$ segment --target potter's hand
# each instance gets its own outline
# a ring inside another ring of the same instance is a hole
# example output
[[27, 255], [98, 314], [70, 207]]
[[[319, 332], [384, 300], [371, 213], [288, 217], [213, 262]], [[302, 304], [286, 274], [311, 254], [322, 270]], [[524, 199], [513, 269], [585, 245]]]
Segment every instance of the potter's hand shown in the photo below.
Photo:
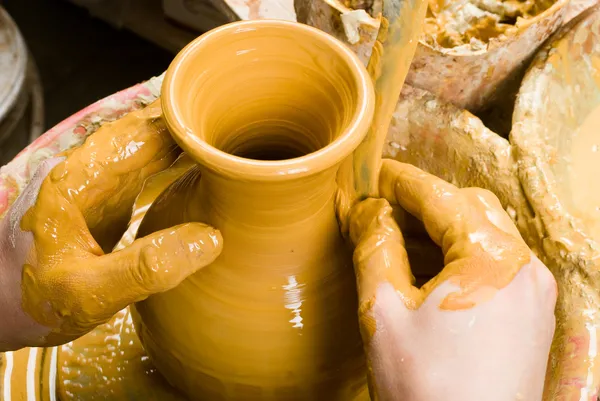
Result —
[[187, 224], [158, 232], [136, 241], [125, 249], [105, 255], [103, 250], [110, 250], [125, 228], [136, 196], [147, 177], [169, 166], [177, 155], [176, 147], [162, 121], [160, 104], [156, 102], [98, 130], [80, 147], [69, 153], [65, 160], [53, 159], [43, 163], [30, 183], [8, 212], [0, 224], [0, 351], [29, 346], [43, 346], [64, 343], [84, 334], [107, 320], [119, 310], [152, 294], [172, 289], [196, 269], [213, 261], [220, 251], [221, 239], [218, 231], [201, 224]]
[[[370, 388], [375, 400], [429, 401], [437, 399], [452, 401], [541, 401], [548, 354], [555, 326], [554, 311], [557, 290], [554, 279], [549, 271], [530, 251], [495, 196], [484, 190], [472, 188], [460, 189], [412, 166], [386, 159], [381, 170], [379, 192], [384, 199], [369, 199], [357, 205], [350, 214], [350, 234], [356, 246], [354, 258], [359, 292], [361, 329], [370, 366]], [[430, 237], [443, 251], [446, 266], [438, 275], [420, 289], [413, 286], [413, 280], [401, 232], [392, 217], [389, 202], [397, 204], [422, 221]]]

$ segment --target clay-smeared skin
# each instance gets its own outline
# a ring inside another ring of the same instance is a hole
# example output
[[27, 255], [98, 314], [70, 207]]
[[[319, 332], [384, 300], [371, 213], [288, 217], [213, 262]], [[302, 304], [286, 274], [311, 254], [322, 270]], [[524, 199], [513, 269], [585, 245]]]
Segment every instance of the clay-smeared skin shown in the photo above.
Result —
[[[115, 122], [104, 126], [94, 134], [80, 147], [72, 151], [44, 179], [34, 204], [22, 218], [9, 212], [12, 225], [7, 236], [16, 242], [7, 248], [11, 254], [2, 256], [12, 263], [3, 265], [3, 276], [22, 271], [22, 280], [2, 284], [22, 290], [7, 308], [22, 308], [26, 315], [19, 321], [13, 322], [15, 334], [3, 329], [5, 348], [17, 348], [24, 345], [37, 346], [63, 343], [86, 333], [129, 304], [144, 299], [150, 294], [167, 290], [175, 286], [191, 273], [214, 260], [220, 251], [221, 239], [217, 231], [202, 224], [189, 224], [164, 230], [137, 241], [121, 251], [105, 255], [103, 249], [110, 249], [122, 233], [130, 215], [131, 207], [146, 178], [168, 167], [177, 155], [177, 149], [162, 120], [160, 103], [156, 102], [142, 110], [134, 112]], [[11, 336], [21, 336], [21, 343]]]
[[[429, 401], [435, 399], [458, 401], [541, 400], [547, 360], [554, 329], [554, 307], [556, 299], [556, 284], [548, 269], [531, 253], [496, 197], [487, 191], [475, 188], [459, 189], [410, 165], [384, 160], [378, 188], [383, 199], [369, 199], [357, 205], [350, 214], [350, 235], [357, 246], [354, 256], [359, 295], [359, 317], [369, 365], [371, 396], [374, 401], [392, 400]], [[401, 232], [393, 219], [388, 201], [401, 206], [422, 221], [432, 240], [442, 248], [445, 256], [445, 269], [420, 289], [414, 286]]]
[[144, 183], [142, 188], [133, 205], [131, 216], [127, 229], [113, 250], [114, 251], [120, 250], [130, 245], [135, 240], [140, 226], [146, 213], [150, 208], [158, 196], [174, 182], [182, 176], [191, 168], [196, 164], [194, 160], [183, 152], [178, 159], [168, 168], [148, 178]]

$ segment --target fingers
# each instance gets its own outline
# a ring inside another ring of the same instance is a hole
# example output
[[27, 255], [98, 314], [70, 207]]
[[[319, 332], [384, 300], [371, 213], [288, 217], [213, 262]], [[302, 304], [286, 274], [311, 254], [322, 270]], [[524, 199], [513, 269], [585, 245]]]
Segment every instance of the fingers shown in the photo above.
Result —
[[175, 287], [190, 275], [213, 262], [222, 250], [222, 237], [218, 230], [200, 223], [190, 223], [160, 231], [135, 241], [131, 245], [122, 250], [103, 256], [94, 258], [70, 269], [65, 288], [67, 294], [74, 298], [65, 302], [65, 310], [71, 311], [72, 317], [67, 320], [72, 327], [61, 327], [61, 333], [66, 334], [77, 333], [81, 334], [106, 321], [115, 313], [132, 303], [140, 301], [153, 294], [167, 291]]
[[448, 229], [457, 221], [463, 218], [468, 204], [460, 199], [462, 198], [457, 187], [421, 170], [414, 166], [390, 160], [383, 160], [380, 176], [379, 194], [391, 203], [398, 204], [423, 222], [427, 231], [432, 239], [438, 246], [442, 246], [443, 238]]
[[51, 176], [59, 191], [84, 214], [88, 226], [92, 229], [110, 216], [112, 226], [116, 217], [122, 217], [123, 211], [128, 215], [129, 209], [146, 178], [169, 166], [177, 156], [176, 146], [169, 134], [161, 115], [160, 101], [158, 100], [141, 110], [135, 111], [114, 122], [106, 124], [88, 138], [84, 144], [69, 154], [67, 160], [55, 168]]
[[[120, 250], [130, 245], [135, 239], [138, 234], [138, 230], [142, 221], [151, 207], [155, 202], [173, 182], [177, 181], [190, 169], [197, 164], [189, 155], [184, 153], [168, 168], [156, 174], [145, 181], [141, 190], [133, 204], [131, 217], [127, 229], [112, 252]], [[165, 226], [171, 226], [176, 224], [168, 224]], [[149, 232], [157, 231], [156, 229]]]
[[113, 273], [123, 279], [120, 299], [124, 306], [132, 302], [141, 300], [152, 294], [166, 291], [175, 287], [191, 274], [214, 261], [222, 250], [222, 237], [218, 230], [200, 223], [188, 223], [173, 228], [160, 231], [143, 238], [134, 241], [132, 245], [120, 251], [110, 254], [98, 259], [97, 263], [102, 265], [97, 274], [110, 277]]
[[503, 208], [497, 196], [490, 191], [480, 188], [465, 188], [460, 190], [467, 198], [469, 202], [479, 209], [479, 212], [487, 218], [490, 222], [503, 231], [516, 237], [521, 238], [520, 234], [518, 230], [510, 217]]
[[404, 240], [399, 228], [392, 216], [392, 210], [388, 202], [382, 199], [368, 199], [356, 205], [351, 211], [349, 219], [350, 236], [356, 247], [354, 253], [354, 263], [357, 281], [361, 314], [368, 313], [375, 299], [378, 287], [384, 283], [390, 283], [396, 290], [408, 307], [416, 307], [421, 299], [418, 289], [412, 286], [414, 278], [411, 272], [407, 254], [404, 245]]
[[423, 222], [430, 236], [438, 246], [442, 246], [444, 234], [451, 228], [455, 230], [461, 226], [468, 231], [474, 228], [463, 224], [473, 214], [494, 225], [503, 231], [521, 240], [520, 233], [508, 215], [504, 210], [498, 198], [490, 191], [480, 188], [459, 188], [414, 166], [390, 160], [384, 160], [381, 171], [379, 192], [382, 196], [393, 204], [400, 205]]
[[385, 160], [382, 165], [380, 181], [380, 194], [391, 202], [398, 204], [423, 221], [424, 225], [433, 241], [442, 248], [446, 265], [439, 274], [421, 288], [422, 295], [426, 296], [442, 283], [448, 281], [458, 286], [460, 290], [447, 296], [439, 307], [446, 309], [462, 309], [469, 308], [488, 299], [498, 290], [509, 284], [518, 272], [530, 259], [530, 251], [495, 196], [488, 191], [474, 188], [460, 189], [411, 165]]
[[[41, 185], [45, 178], [56, 165], [63, 161], [63, 158], [53, 158], [42, 161], [28, 184], [21, 193], [10, 208], [5, 217], [0, 223], [0, 229], [3, 234], [3, 238], [0, 238], [0, 252], [4, 254], [10, 252], [11, 259], [21, 267], [26, 254], [30, 248], [32, 239], [30, 235], [25, 235], [21, 230], [20, 223], [23, 216], [35, 203], [38, 197]], [[0, 260], [6, 260], [6, 256], [0, 256]]]

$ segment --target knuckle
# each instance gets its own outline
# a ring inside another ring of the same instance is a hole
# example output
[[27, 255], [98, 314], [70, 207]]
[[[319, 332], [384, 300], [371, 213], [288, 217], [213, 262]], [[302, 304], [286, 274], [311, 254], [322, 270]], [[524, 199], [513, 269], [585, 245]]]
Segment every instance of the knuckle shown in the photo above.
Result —
[[531, 252], [531, 262], [530, 262], [536, 282], [544, 293], [546, 293], [549, 298], [556, 300], [558, 293], [558, 285], [556, 279], [550, 269]]
[[471, 187], [467, 188], [463, 188], [461, 191], [472, 196], [470, 197], [475, 197], [488, 202], [493, 202], [495, 205], [500, 203], [499, 199], [496, 194], [489, 190], [484, 188], [476, 187]]
[[150, 290], [152, 289], [153, 285], [151, 281], [152, 276], [148, 274], [154, 264], [155, 256], [155, 251], [154, 247], [150, 246], [145, 246], [140, 250], [139, 259], [138, 263], [133, 265], [132, 272], [132, 276], [133, 280], [136, 284], [142, 288]]
[[161, 282], [160, 278], [162, 277], [161, 271], [168, 270], [163, 266], [164, 262], [160, 259], [159, 251], [154, 245], [146, 245], [140, 251], [138, 263], [133, 266], [132, 270], [133, 280], [144, 292], [153, 293], [158, 292], [161, 288]]
[[538, 269], [538, 274], [541, 284], [555, 300], [556, 296], [557, 298], [558, 292], [558, 287], [557, 282], [554, 276], [551, 272], [545, 265], [540, 262]]

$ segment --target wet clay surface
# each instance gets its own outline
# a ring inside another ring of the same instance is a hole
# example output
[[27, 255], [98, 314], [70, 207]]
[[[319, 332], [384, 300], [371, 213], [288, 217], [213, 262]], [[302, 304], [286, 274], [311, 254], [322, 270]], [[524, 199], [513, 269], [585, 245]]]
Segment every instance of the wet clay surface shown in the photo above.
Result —
[[[595, 300], [594, 283], [585, 282], [582, 277], [593, 280], [595, 279], [591, 265], [585, 263], [585, 261], [564, 261], [562, 265], [556, 265], [550, 266], [554, 269], [555, 275], [559, 276], [559, 284], [563, 284], [561, 288], [563, 299], [565, 299], [565, 289], [568, 296], [562, 306], [559, 306], [559, 311], [562, 318], [566, 316], [571, 318], [567, 325], [563, 325], [561, 335], [558, 340], [562, 341], [554, 351], [555, 358], [560, 358], [563, 355], [569, 355], [566, 362], [563, 360], [560, 365], [552, 365], [551, 363], [551, 368], [560, 380], [558, 387], [562, 386], [565, 392], [561, 393], [556, 392], [547, 397], [548, 400], [562, 399], [557, 397], [559, 395], [564, 397], [570, 387], [576, 388], [578, 397], [589, 397], [590, 400], [595, 398], [594, 377], [596, 377], [594, 368], [596, 355], [592, 352], [597, 344], [594, 341], [596, 335], [595, 331], [597, 327], [593, 314], [597, 307], [593, 305]], [[479, 182], [486, 183], [485, 178], [470, 175], [468, 170], [473, 167], [464, 160], [474, 161], [479, 154], [474, 157], [462, 159], [464, 169], [455, 171], [448, 171], [447, 165], [445, 168], [442, 162], [439, 167], [441, 174], [446, 174], [449, 178], [457, 181], [464, 180], [472, 182]], [[549, 255], [556, 255], [565, 249], [576, 250], [573, 252], [569, 253], [570, 257], [577, 258], [581, 256], [577, 248], [570, 248], [575, 243], [556, 244], [552, 245], [551, 241], [556, 241], [556, 229], [551, 225], [547, 225], [548, 236], [543, 245], [546, 249], [550, 250], [554, 249], [556, 253], [549, 253]], [[584, 155], [577, 160], [595, 160], [586, 153], [588, 149], [593, 149], [594, 144], [586, 141], [589, 136], [581, 135], [580, 137], [574, 136], [573, 147], [565, 147], [568, 152], [572, 152], [578, 156], [582, 154]], [[513, 154], [510, 149], [499, 146], [499, 154], [491, 156], [487, 162], [491, 169], [498, 168], [502, 169], [505, 167], [503, 163], [507, 160], [512, 160]], [[487, 145], [494, 146], [498, 146], [498, 141], [490, 139], [489, 135], [494, 135], [480, 128], [476, 133], [467, 130], [469, 135], [479, 135], [487, 141]], [[457, 123], [461, 121], [466, 124], [473, 117], [466, 113], [450, 122]], [[503, 203], [512, 196], [517, 197], [517, 188], [512, 188], [516, 191], [513, 193], [500, 193], [499, 195]], [[585, 35], [581, 35], [575, 43], [584, 48], [595, 48], [588, 42], [580, 39]], [[511, 188], [512, 182], [509, 178], [498, 183], [498, 186], [504, 189]], [[557, 46], [557, 54], [571, 56], [578, 53], [569, 54], [569, 48], [561, 48]], [[540, 246], [540, 238], [536, 237], [527, 238], [532, 247]], [[468, 297], [459, 298], [461, 307], [464, 307], [474, 300]], [[513, 211], [513, 217], [522, 219], [526, 209]], [[433, 109], [432, 103], [423, 102], [423, 108], [425, 115], [428, 108]], [[286, 282], [285, 284], [289, 286], [287, 290], [298, 288], [297, 284]], [[533, 164], [525, 164], [524, 166], [520, 166], [523, 170], [522, 174], [527, 174], [527, 168]], [[139, 198], [141, 207], [148, 205], [148, 201]], [[533, 207], [542, 212], [550, 209], [539, 208], [539, 204], [534, 204]], [[584, 300], [572, 297], [573, 294], [583, 294]], [[164, 185], [168, 185], [168, 181], [180, 173], [177, 173], [158, 186]], [[459, 283], [471, 281], [459, 277], [456, 282]], [[555, 58], [553, 61], [556, 68], [562, 66]], [[195, 172], [190, 177], [200, 177], [199, 172]], [[570, 74], [569, 77], [581, 77], [581, 74]], [[297, 310], [293, 310], [290, 314], [295, 318]], [[406, 145], [405, 143], [396, 143], [400, 148]], [[580, 199], [582, 206], [589, 197], [583, 200]], [[561, 230], [562, 233], [569, 234], [569, 230]], [[584, 365], [577, 358], [585, 359]], [[582, 168], [578, 165], [571, 164], [577, 169]], [[574, 271], [582, 274], [569, 275]], [[596, 113], [591, 111], [584, 116], [586, 116]], [[526, 191], [531, 191], [532, 187], [526, 187]], [[479, 296], [475, 296], [475, 301], [480, 300]], [[539, 220], [535, 220], [533, 224], [539, 224]], [[564, 371], [569, 371], [568, 375], [564, 375]], [[533, 146], [534, 150], [542, 147]], [[430, 137], [429, 140], [436, 140], [436, 138]], [[582, 116], [578, 121], [584, 121]], [[76, 354], [72, 354], [74, 359], [76, 359]], [[558, 381], [555, 377], [549, 379]], [[516, 148], [522, 152], [523, 148]], [[544, 215], [544, 219], [551, 217]], [[573, 98], [571, 95], [564, 98]], [[491, 279], [498, 279], [498, 277], [492, 277]], [[452, 157], [458, 157], [454, 153]], [[581, 312], [582, 316], [575, 312]], [[462, 162], [457, 159], [456, 163]], [[488, 183], [489, 187], [494, 185]], [[506, 281], [506, 278], [499, 278]], [[435, 160], [431, 165], [435, 165]], [[557, 363], [555, 359], [553, 363]], [[558, 367], [562, 369], [555, 369]]]
[[169, 385], [157, 371], [144, 351], [135, 331], [129, 310], [125, 309], [119, 312], [107, 323], [98, 327], [91, 333], [71, 343], [59, 347], [58, 362], [57, 394], [61, 401], [124, 400], [173, 401], [185, 400], [185, 398]]
[[[392, 203], [400, 205], [423, 222], [431, 238], [441, 247], [446, 259], [444, 271], [420, 288], [414, 286], [412, 268], [416, 266], [407, 257], [403, 236], [386, 201], [370, 199], [357, 205], [350, 215], [350, 232], [357, 247], [354, 256], [359, 295], [359, 314], [369, 365], [372, 399], [386, 400], [407, 399], [422, 401], [440, 398], [451, 388], [454, 399], [485, 399], [501, 401], [511, 399], [535, 400], [541, 397], [547, 359], [553, 332], [556, 286], [548, 269], [533, 256], [498, 200], [492, 193], [478, 188], [458, 188], [410, 165], [385, 159], [380, 180], [380, 194]], [[491, 394], [487, 385], [475, 383], [455, 389], [456, 382], [483, 372], [488, 376], [496, 376], [507, 384]], [[502, 322], [490, 316], [503, 316]], [[516, 355], [512, 360], [506, 355]]]
[[[108, 124], [87, 141], [83, 146], [72, 151], [66, 160], [54, 168], [42, 185], [35, 206], [28, 211], [21, 223], [22, 230], [33, 232], [34, 245], [24, 267], [22, 290], [24, 310], [41, 324], [49, 328], [58, 341], [85, 332], [102, 322], [94, 319], [88, 321], [85, 312], [95, 304], [108, 301], [93, 299], [85, 300], [76, 296], [66, 297], [62, 286], [46, 286], [47, 281], [59, 281], [66, 278], [71, 282], [74, 278], [68, 278], [68, 267], [71, 260], [81, 261], [86, 259], [90, 261], [103, 254], [102, 245], [105, 249], [112, 246], [129, 219], [129, 212], [123, 205], [131, 204], [137, 195], [145, 178], [172, 164], [176, 149], [171, 139], [159, 132], [166, 133], [166, 128], [158, 119], [161, 113], [160, 104], [156, 103], [137, 113], [131, 113], [114, 125]], [[127, 156], [138, 151], [153, 153], [148, 164], [136, 165], [135, 159], [130, 162]], [[77, 275], [83, 287], [102, 285], [96, 278]], [[109, 286], [102, 289], [95, 288], [94, 292], [111, 299], [113, 291]], [[73, 319], [63, 318], [78, 310], [82, 311]], [[50, 308], [41, 307], [48, 302], [52, 302]], [[107, 173], [99, 174], [103, 169], [110, 169]], [[147, 124], [156, 125], [148, 130]], [[150, 140], [150, 147], [143, 147]], [[108, 319], [110, 315], [100, 318]]]
[[[256, 399], [269, 400], [348, 400], [365, 393], [366, 385], [364, 358], [356, 314], [356, 290], [349, 245], [342, 239], [335, 213], [336, 176], [339, 164], [347, 158], [364, 137], [371, 118], [373, 92], [366, 70], [349, 50], [320, 32], [304, 26], [277, 22], [256, 22], [224, 27], [198, 40], [180, 54], [165, 77], [163, 101], [166, 119], [178, 143], [197, 163], [164, 190], [146, 213], [138, 231], [138, 237], [183, 222], [203, 222], [220, 229], [226, 244], [219, 258], [207, 268], [191, 276], [175, 289], [151, 297], [132, 308], [133, 320], [146, 351], [167, 380], [191, 399], [230, 400]], [[145, 191], [158, 192], [149, 185], [138, 199], [146, 198]]]
[[359, 199], [378, 196], [377, 185], [381, 159], [381, 153], [394, 111], [418, 43], [418, 39], [422, 32], [425, 13], [427, 4], [425, 0], [398, 0], [384, 3], [382, 12], [380, 29], [367, 67], [374, 83], [375, 91], [375, 112], [371, 126], [364, 141], [353, 154], [354, 162], [354, 188], [357, 193], [347, 195]]
[[[82, 338], [58, 348], [57, 354], [58, 363], [56, 381], [56, 394], [61, 401], [134, 400], [163, 401], [184, 401], [188, 399], [168, 384], [156, 369], [144, 350], [138, 338], [129, 309], [125, 309], [119, 312], [108, 322]], [[369, 401], [367, 389], [351, 401]], [[24, 378], [20, 378], [19, 386], [24, 382]], [[0, 364], [0, 374], [4, 373]]]
[[189, 267], [188, 258], [198, 256], [196, 268], [204, 261], [211, 262], [220, 250], [220, 237], [216, 231], [203, 225], [187, 225], [167, 230], [145, 238], [120, 251], [104, 255], [104, 250], [110, 249], [122, 233], [130, 217], [130, 208], [147, 178], [169, 166], [180, 151], [168, 133], [162, 120], [160, 102], [155, 102], [144, 109], [129, 114], [116, 122], [104, 125], [80, 147], [70, 150], [62, 155], [65, 159], [54, 167], [42, 183], [34, 206], [26, 211], [20, 223], [22, 233], [18, 232], [18, 219], [14, 223], [14, 235], [19, 235], [19, 245], [27, 248], [27, 241], [31, 240], [31, 247], [24, 260], [21, 290], [23, 311], [38, 327], [39, 337], [32, 339], [32, 343], [44, 346], [62, 343], [86, 333], [96, 326], [109, 320], [114, 313], [133, 302], [146, 298], [149, 294], [166, 290], [178, 284], [186, 275], [185, 266]]
[[[445, 254], [446, 269], [419, 289], [412, 286], [410, 269], [403, 238], [385, 237], [394, 233], [384, 224], [396, 224], [392, 218], [390, 208], [387, 215], [383, 215], [377, 220], [384, 226], [374, 225], [372, 232], [367, 231], [370, 240], [363, 243], [364, 249], [355, 250], [355, 263], [358, 275], [364, 275], [371, 270], [385, 273], [384, 277], [372, 275], [368, 277], [374, 282], [364, 281], [359, 291], [373, 293], [372, 299], [379, 283], [388, 281], [399, 291], [408, 308], [417, 309], [430, 292], [443, 282], [448, 281], [456, 285], [461, 290], [447, 296], [439, 305], [440, 309], [455, 310], [467, 309], [487, 300], [498, 290], [508, 285], [518, 272], [530, 259], [530, 251], [521, 238], [518, 231], [493, 194], [481, 189], [460, 189], [410, 165], [390, 160], [383, 160], [379, 185], [380, 195], [394, 204], [399, 205], [413, 215], [422, 220], [429, 235]], [[366, 257], [375, 251], [369, 246], [378, 247], [385, 243], [390, 246], [389, 260], [373, 260]], [[399, 268], [385, 267], [389, 264], [398, 264]], [[355, 219], [354, 224], [365, 224], [359, 219]], [[369, 261], [366, 266], [360, 261]]]
[[[538, 257], [550, 268], [558, 283], [559, 293], [556, 311], [557, 327], [549, 364], [545, 400], [596, 400], [599, 374], [597, 353], [600, 323], [596, 312], [599, 308], [598, 244], [595, 235], [584, 220], [593, 218], [593, 213], [585, 213], [572, 202], [594, 188], [589, 181], [583, 187], [572, 183], [573, 163], [588, 161], [590, 170], [594, 172], [595, 158], [590, 156], [596, 135], [577, 137], [595, 111], [599, 101], [598, 88], [598, 11], [591, 11], [577, 26], [541, 51], [524, 81], [517, 102], [510, 142], [486, 128], [474, 115], [444, 102], [435, 96], [422, 90], [405, 86], [393, 119], [383, 156], [415, 165], [461, 187], [479, 186], [493, 191], [515, 223], [524, 239]], [[584, 195], [583, 206], [594, 197]], [[573, 152], [583, 152], [576, 162]]]

